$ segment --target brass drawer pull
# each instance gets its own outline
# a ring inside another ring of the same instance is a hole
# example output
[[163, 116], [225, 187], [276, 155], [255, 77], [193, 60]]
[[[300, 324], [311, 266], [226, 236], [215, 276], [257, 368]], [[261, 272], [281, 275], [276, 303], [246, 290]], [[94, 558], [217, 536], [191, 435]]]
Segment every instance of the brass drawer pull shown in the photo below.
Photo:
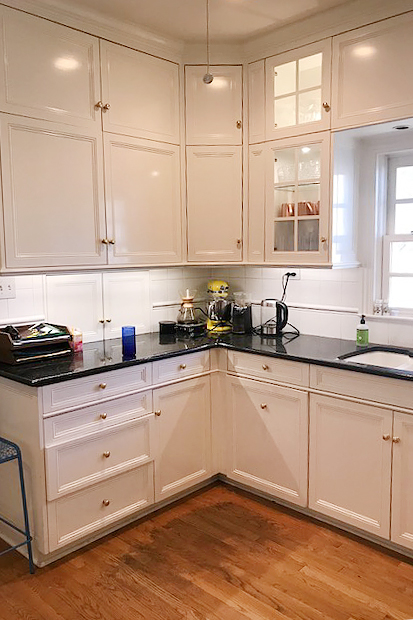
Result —
[[323, 101], [322, 106], [326, 112], [329, 112], [331, 110], [331, 106], [327, 103], [329, 102], [324, 102]]
[[269, 370], [269, 366], [266, 364], [262, 364], [262, 368], [264, 371]]
[[383, 436], [382, 436], [384, 441], [388, 441], [390, 438], [390, 434], [383, 434]]
[[105, 498], [102, 502], [102, 504], [106, 507], [110, 505], [110, 500], [106, 499]]
[[261, 409], [265, 409], [267, 408], [267, 404], [265, 403], [261, 403], [261, 406], [260, 404]]
[[107, 418], [107, 413], [101, 413], [100, 416], [101, 419], [104, 420]]
[[392, 440], [393, 442], [394, 443], [400, 443], [401, 440], [400, 437], [395, 436], [395, 438], [394, 436]]
[[179, 369], [183, 370], [186, 369], [186, 365], [185, 363], [182, 363], [179, 365]]
[[99, 388], [101, 389], [105, 389], [107, 386], [107, 384], [103, 382], [99, 384]]
[[156, 416], [160, 416], [161, 414], [161, 410], [156, 410], [154, 411], [155, 415]]
[[109, 452], [111, 451], [105, 451], [103, 454], [103, 455], [105, 458], [109, 458], [111, 453]]

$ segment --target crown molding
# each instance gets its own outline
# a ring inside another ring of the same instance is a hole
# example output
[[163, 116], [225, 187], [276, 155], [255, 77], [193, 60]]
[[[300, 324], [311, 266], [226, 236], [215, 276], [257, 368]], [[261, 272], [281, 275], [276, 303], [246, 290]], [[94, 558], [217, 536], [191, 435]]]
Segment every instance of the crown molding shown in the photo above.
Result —
[[157, 34], [130, 23], [102, 16], [96, 12], [82, 9], [69, 9], [62, 0], [5, 0], [0, 3], [2, 5], [29, 13], [110, 41], [169, 60], [181, 63], [184, 46], [183, 42]]
[[281, 27], [267, 34], [263, 34], [245, 41], [243, 48], [245, 62], [252, 62], [329, 37], [333, 36], [400, 14], [413, 10], [412, 0], [367, 0], [353, 0], [307, 18]]

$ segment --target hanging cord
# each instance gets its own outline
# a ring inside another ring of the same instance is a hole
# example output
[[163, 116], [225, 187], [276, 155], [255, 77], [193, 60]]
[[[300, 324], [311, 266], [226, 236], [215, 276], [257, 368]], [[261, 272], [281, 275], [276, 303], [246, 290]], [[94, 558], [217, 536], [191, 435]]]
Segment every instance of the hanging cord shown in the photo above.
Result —
[[206, 40], [207, 62], [207, 69], [206, 73], [203, 77], [203, 82], [206, 84], [210, 84], [214, 80], [213, 76], [210, 72], [210, 48], [209, 25], [209, 0], [206, 0]]
[[283, 291], [281, 299], [282, 302], [284, 302], [286, 295], [287, 288], [290, 276], [291, 277], [292, 277], [296, 276], [296, 272], [288, 272], [282, 275], [282, 283]]

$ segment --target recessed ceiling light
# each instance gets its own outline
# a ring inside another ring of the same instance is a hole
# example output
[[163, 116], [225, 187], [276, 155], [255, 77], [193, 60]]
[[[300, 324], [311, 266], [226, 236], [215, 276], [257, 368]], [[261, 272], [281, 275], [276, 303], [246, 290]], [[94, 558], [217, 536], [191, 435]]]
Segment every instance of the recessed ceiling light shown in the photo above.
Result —
[[80, 65], [79, 61], [76, 58], [68, 56], [66, 57], [59, 57], [54, 61], [54, 65], [57, 69], [65, 71], [69, 71], [77, 69]]
[[358, 45], [352, 49], [352, 54], [360, 58], [368, 58], [373, 56], [377, 53], [377, 49], [372, 45], [371, 45], [361, 44], [363, 45]]
[[305, 154], [310, 152], [311, 148], [310, 150], [310, 147], [306, 146], [307, 147], [302, 147], [301, 151]]

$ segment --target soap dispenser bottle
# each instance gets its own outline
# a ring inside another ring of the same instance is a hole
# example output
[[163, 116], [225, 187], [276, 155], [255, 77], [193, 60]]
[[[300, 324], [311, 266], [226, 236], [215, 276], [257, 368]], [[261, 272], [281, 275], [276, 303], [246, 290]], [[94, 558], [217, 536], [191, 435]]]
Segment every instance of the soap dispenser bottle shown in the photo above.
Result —
[[368, 345], [369, 341], [369, 330], [365, 320], [365, 315], [362, 315], [361, 318], [359, 325], [357, 327], [356, 337], [356, 341], [357, 345], [363, 346]]

